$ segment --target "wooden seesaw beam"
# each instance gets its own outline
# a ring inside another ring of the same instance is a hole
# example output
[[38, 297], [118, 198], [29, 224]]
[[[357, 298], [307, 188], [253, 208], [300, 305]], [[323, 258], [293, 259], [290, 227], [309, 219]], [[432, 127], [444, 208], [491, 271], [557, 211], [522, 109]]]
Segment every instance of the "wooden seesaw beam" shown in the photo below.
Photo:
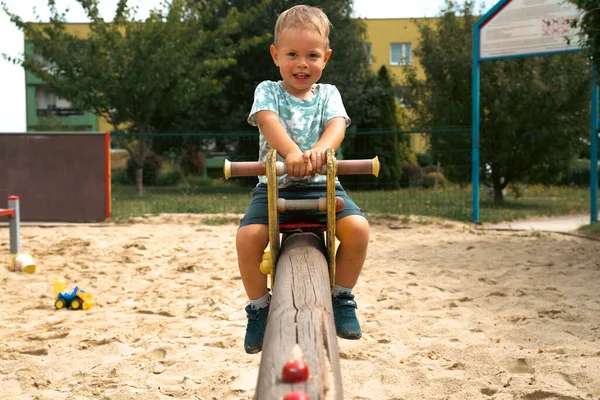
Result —
[[[288, 393], [299, 390], [308, 394], [311, 400], [324, 399], [343, 399], [339, 354], [331, 301], [331, 292], [324, 247], [321, 239], [313, 233], [295, 233], [283, 241], [277, 265], [277, 273], [275, 277], [275, 290], [270, 307], [269, 318], [265, 335], [255, 399], [266, 400], [276, 399], [280, 400]], [[309, 367], [310, 378], [307, 382], [292, 384], [281, 381], [282, 366], [290, 359], [303, 360]]]

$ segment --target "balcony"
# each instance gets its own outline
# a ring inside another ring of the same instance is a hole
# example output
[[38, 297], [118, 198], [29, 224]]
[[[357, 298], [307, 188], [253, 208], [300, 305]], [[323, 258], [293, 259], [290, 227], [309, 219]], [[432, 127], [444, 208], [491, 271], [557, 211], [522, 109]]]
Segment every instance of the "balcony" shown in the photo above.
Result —
[[62, 117], [79, 116], [83, 116], [84, 112], [80, 110], [72, 108], [49, 108], [45, 109], [36, 109], [36, 113], [38, 117]]

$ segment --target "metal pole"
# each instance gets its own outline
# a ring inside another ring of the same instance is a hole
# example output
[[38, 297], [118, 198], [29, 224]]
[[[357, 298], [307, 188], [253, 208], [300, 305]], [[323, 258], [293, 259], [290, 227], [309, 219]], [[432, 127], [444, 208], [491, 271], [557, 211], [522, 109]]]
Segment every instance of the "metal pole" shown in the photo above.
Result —
[[597, 69], [595, 64], [593, 65], [592, 80], [592, 92], [591, 107], [590, 130], [590, 223], [596, 223], [598, 220], [598, 138], [598, 118], [599, 96], [599, 89], [597, 83]]
[[472, 71], [472, 218], [474, 223], [479, 223], [479, 141], [480, 107], [480, 68], [479, 64], [480, 38], [480, 30], [478, 24], [475, 24], [473, 35], [473, 48]]
[[14, 216], [9, 217], [9, 224], [10, 246], [10, 254], [17, 254], [20, 249], [20, 219], [19, 196], [9, 196], [8, 199], [8, 208], [14, 210]]

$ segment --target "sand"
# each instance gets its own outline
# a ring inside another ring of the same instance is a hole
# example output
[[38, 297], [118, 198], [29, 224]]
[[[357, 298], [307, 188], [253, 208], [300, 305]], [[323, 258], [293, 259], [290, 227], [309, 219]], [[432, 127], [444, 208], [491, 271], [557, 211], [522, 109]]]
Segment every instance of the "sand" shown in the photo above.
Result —
[[[261, 355], [246, 355], [243, 350], [246, 297], [238, 274], [234, 242], [236, 223], [214, 226], [205, 224], [203, 215], [165, 215], [97, 226], [24, 226], [21, 230], [22, 250], [31, 252], [37, 264], [36, 274], [28, 275], [0, 268], [0, 399], [252, 399]], [[338, 340], [345, 399], [457, 399], [600, 400], [600, 242], [555, 233], [480, 231], [468, 224], [414, 218], [412, 222], [387, 220], [373, 221], [369, 256], [355, 292], [364, 335], [359, 341]], [[54, 277], [65, 279], [68, 289], [78, 285], [93, 295], [97, 305], [86, 311], [55, 310], [51, 282]], [[9, 265], [8, 232], [6, 227], [0, 228], [0, 260]]]

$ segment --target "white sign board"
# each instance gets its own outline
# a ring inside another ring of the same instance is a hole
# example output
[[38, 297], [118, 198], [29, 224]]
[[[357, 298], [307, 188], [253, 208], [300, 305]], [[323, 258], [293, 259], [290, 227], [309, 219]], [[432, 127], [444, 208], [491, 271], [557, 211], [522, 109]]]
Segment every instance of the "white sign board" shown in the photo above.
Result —
[[481, 27], [480, 59], [526, 55], [531, 55], [580, 49], [578, 30], [571, 27], [572, 20], [578, 17], [579, 11], [575, 5], [564, 0], [510, 0]]

